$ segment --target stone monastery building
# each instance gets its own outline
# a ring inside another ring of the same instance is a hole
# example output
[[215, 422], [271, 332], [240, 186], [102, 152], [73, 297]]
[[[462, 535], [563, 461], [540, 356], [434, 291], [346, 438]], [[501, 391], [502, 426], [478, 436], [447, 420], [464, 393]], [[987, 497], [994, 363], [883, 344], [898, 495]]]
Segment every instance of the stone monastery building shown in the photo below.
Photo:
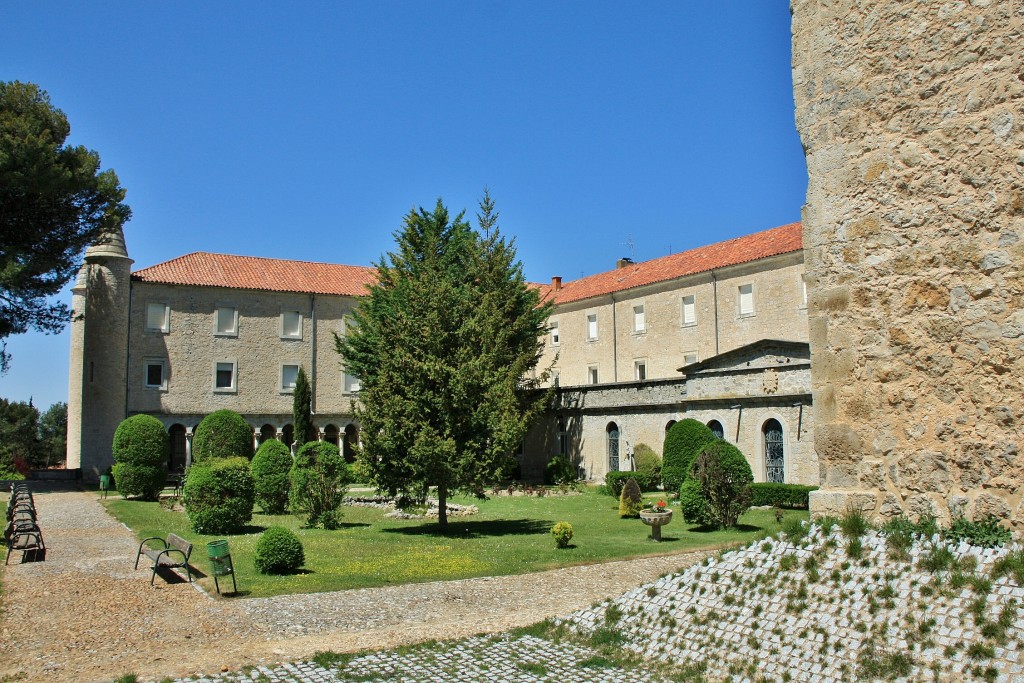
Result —
[[[820, 476], [812, 439], [810, 365], [801, 224], [797, 223], [640, 263], [622, 259], [615, 269], [565, 283], [557, 276], [539, 289], [555, 303], [539, 367], [551, 367], [558, 387], [552, 407], [525, 438], [519, 457], [524, 478], [539, 479], [548, 460], [556, 454], [568, 454], [586, 480], [602, 480], [608, 471], [633, 469], [632, 450], [642, 442], [661, 452], [666, 429], [685, 416], [700, 420], [745, 452], [757, 480], [818, 484]], [[68, 467], [93, 480], [111, 463], [112, 434], [123, 417], [141, 412], [153, 415], [165, 423], [172, 440], [171, 470], [181, 469], [190, 461], [191, 433], [205, 415], [224, 407], [240, 413], [252, 426], [254, 442], [275, 438], [292, 443], [292, 392], [299, 367], [305, 368], [313, 389], [314, 424], [320, 438], [338, 444], [350, 459], [360, 436], [352, 405], [358, 398], [359, 382], [341, 367], [332, 333], [344, 335], [347, 318], [376, 274], [375, 268], [196, 252], [133, 272], [122, 234], [89, 249], [74, 289], [71, 354]]]

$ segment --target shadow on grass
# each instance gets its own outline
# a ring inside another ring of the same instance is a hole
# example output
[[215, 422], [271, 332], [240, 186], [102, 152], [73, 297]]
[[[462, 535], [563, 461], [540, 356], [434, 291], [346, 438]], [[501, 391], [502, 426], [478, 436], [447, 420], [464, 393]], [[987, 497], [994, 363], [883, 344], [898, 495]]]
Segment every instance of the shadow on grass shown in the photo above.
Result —
[[423, 524], [417, 526], [395, 527], [382, 529], [382, 532], [409, 535], [428, 535], [448, 537], [467, 538], [516, 535], [548, 534], [554, 522], [545, 520], [526, 519], [510, 520], [469, 520], [457, 517], [449, 520], [447, 529], [442, 529], [436, 522]]
[[[720, 531], [737, 531], [746, 533], [750, 533], [764, 531], [764, 527], [746, 524], [737, 524], [736, 526], [726, 529], [722, 529], [717, 527], [707, 526], [694, 526], [687, 529], [688, 532], [705, 534]], [[662, 538], [667, 541], [667, 536]]]
[[[335, 529], [327, 530], [328, 531], [337, 531], [354, 528], [367, 527], [373, 526], [369, 523], [359, 522], [340, 522]], [[321, 526], [306, 526], [304, 525], [300, 527], [303, 530], [311, 530], [315, 529], [324, 530]]]

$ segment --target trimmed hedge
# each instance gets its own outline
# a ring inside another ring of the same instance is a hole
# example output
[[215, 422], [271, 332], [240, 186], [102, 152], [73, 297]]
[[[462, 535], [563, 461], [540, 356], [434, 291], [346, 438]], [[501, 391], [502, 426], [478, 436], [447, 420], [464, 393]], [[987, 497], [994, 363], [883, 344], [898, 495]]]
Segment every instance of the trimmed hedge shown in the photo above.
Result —
[[298, 570], [304, 563], [305, 559], [304, 550], [300, 539], [295, 533], [286, 528], [278, 526], [271, 526], [260, 537], [255, 547], [254, 554], [254, 564], [257, 571], [263, 574], [290, 574]]
[[240, 533], [251, 519], [255, 495], [255, 485], [247, 458], [234, 458], [218, 458], [189, 468], [183, 488], [183, 498], [187, 515], [195, 532], [201, 534], [227, 534]]
[[194, 432], [192, 454], [194, 463], [203, 463], [216, 458], [226, 458], [243, 457], [250, 460], [253, 456], [253, 428], [237, 413], [231, 410], [223, 409], [207, 415], [196, 428]]
[[660, 479], [657, 475], [643, 472], [621, 471], [609, 472], [606, 476], [605, 485], [609, 494], [617, 498], [620, 496], [624, 485], [627, 480], [631, 478], [635, 479], [641, 491], [648, 492], [659, 490]]
[[117, 490], [124, 497], [139, 497], [149, 500], [156, 500], [166, 481], [170, 449], [168, 435], [162, 423], [155, 417], [141, 413], [121, 421], [115, 432], [112, 449], [114, 459], [113, 474], [117, 484]]
[[666, 490], [675, 492], [690, 477], [693, 464], [703, 448], [717, 439], [707, 426], [696, 420], [688, 418], [674, 424], [666, 435], [663, 453], [662, 480]]
[[634, 518], [639, 516], [639, 512], [643, 509], [643, 503], [639, 486], [634, 478], [629, 478], [623, 486], [619, 501], [619, 515], [623, 518]]
[[775, 506], [794, 509], [809, 509], [809, 493], [819, 488], [815, 486], [808, 486], [791, 484], [769, 483], [751, 483], [752, 506]]
[[578, 478], [577, 470], [570, 461], [568, 457], [563, 455], [556, 455], [550, 459], [545, 468], [544, 475], [544, 483], [547, 485], [555, 485], [570, 484], [576, 482]]
[[290, 484], [289, 474], [293, 461], [289, 448], [277, 439], [268, 439], [258, 449], [251, 463], [257, 500], [266, 514], [276, 515], [286, 512], [289, 500]]
[[293, 512], [305, 512], [307, 516], [307, 526], [311, 528], [320, 525], [329, 530], [338, 528], [340, 515], [339, 509], [351, 477], [349, 468], [340, 454], [338, 447], [328, 442], [309, 442], [302, 446], [297, 453], [289, 474], [291, 483], [290, 501]]
[[660, 483], [662, 464], [662, 459], [651, 447], [643, 443], [638, 443], [634, 450], [634, 456], [635, 467], [638, 472], [654, 475], [658, 478]]

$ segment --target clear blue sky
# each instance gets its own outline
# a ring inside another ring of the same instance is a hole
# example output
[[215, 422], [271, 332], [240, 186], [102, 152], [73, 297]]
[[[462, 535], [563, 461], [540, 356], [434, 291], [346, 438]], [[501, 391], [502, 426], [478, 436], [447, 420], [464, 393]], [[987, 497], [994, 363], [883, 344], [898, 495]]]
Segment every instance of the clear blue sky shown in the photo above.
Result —
[[[0, 21], [0, 79], [39, 83], [72, 122], [71, 142], [95, 149], [120, 178], [135, 216], [124, 231], [136, 270], [195, 250], [368, 265], [389, 249], [402, 217], [412, 206], [432, 206], [438, 197], [473, 216], [484, 185], [496, 200], [504, 233], [515, 237], [528, 279], [544, 282], [556, 274], [571, 279], [609, 269], [621, 255], [643, 260], [798, 220], [806, 189], [806, 169], [794, 122], [790, 59], [790, 18], [787, 0], [719, 2], [366, 1], [362, 2], [38, 2], [6, 3]], [[67, 332], [54, 336], [30, 334], [9, 339], [13, 368], [0, 379], [0, 396], [46, 406], [67, 398]]]

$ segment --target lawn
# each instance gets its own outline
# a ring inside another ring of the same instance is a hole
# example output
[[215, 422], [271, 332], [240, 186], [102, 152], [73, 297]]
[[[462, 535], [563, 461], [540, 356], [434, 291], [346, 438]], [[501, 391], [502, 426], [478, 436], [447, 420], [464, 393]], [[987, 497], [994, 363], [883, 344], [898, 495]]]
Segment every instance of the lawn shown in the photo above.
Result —
[[[380, 509], [343, 506], [342, 528], [334, 531], [301, 528], [303, 519], [290, 515], [255, 514], [247, 533], [223, 537], [193, 534], [184, 512], [169, 510], [159, 504], [110, 497], [102, 501], [107, 509], [141, 538], [175, 533], [195, 543], [192, 565], [207, 575], [210, 571], [205, 544], [213, 539], [228, 538], [241, 594], [256, 597], [532, 572], [557, 567], [743, 543], [779, 530], [772, 510], [751, 510], [740, 519], [740, 529], [710, 532], [688, 527], [678, 515], [663, 531], [663, 543], [651, 542], [648, 529], [637, 519], [619, 519], [617, 500], [591, 489], [581, 495], [534, 497], [455, 498], [454, 503], [479, 505], [480, 512], [470, 517], [450, 517], [448, 530], [442, 535], [436, 521], [388, 519]], [[289, 576], [263, 576], [254, 571], [253, 551], [260, 532], [273, 524], [296, 530], [305, 548], [306, 562], [302, 573]], [[556, 521], [569, 521], [576, 532], [569, 548], [557, 550], [549, 529]], [[786, 511], [787, 517], [807, 518], [807, 511]], [[213, 592], [213, 577], [207, 576], [199, 583]]]

